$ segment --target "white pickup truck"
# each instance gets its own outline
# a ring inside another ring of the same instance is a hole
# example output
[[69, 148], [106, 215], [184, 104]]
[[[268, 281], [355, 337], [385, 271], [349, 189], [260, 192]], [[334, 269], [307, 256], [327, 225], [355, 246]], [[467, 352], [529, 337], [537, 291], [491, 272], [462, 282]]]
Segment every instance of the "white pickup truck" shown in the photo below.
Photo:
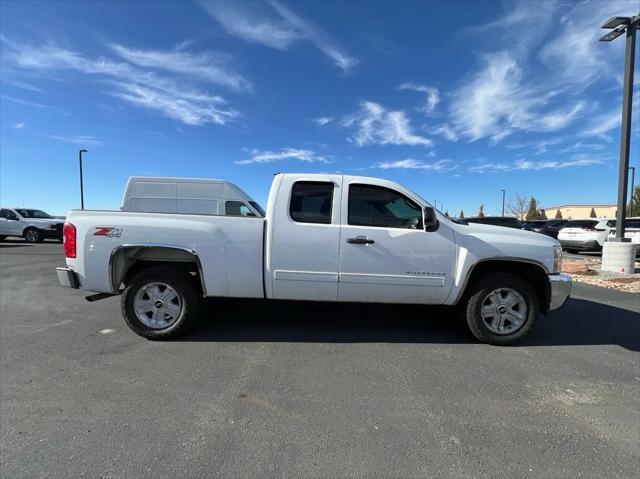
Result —
[[66, 266], [56, 269], [61, 285], [107, 294], [122, 294], [121, 303], [124, 319], [134, 332], [149, 339], [170, 339], [184, 332], [196, 320], [203, 297], [261, 298], [279, 300], [404, 303], [454, 305], [474, 336], [485, 343], [510, 344], [529, 334], [539, 315], [561, 307], [571, 292], [571, 279], [561, 273], [562, 251], [557, 241], [544, 235], [510, 228], [455, 222], [433, 209], [425, 200], [400, 185], [382, 179], [341, 175], [309, 174], [277, 174], [271, 187], [265, 218], [105, 211], [70, 210], [63, 230]]

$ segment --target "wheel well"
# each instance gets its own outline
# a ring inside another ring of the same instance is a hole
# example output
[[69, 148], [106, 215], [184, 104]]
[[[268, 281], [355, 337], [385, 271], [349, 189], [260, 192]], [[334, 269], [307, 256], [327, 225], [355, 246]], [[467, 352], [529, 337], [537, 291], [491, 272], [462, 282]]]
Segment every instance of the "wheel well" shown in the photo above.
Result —
[[546, 272], [541, 266], [531, 263], [516, 261], [493, 260], [479, 262], [472, 270], [465, 289], [472, 285], [480, 278], [488, 274], [499, 272], [507, 272], [518, 276], [529, 283], [534, 290], [538, 298], [540, 311], [544, 313], [548, 312], [549, 301], [550, 297], [550, 287]]
[[109, 277], [112, 291], [117, 292], [123, 282], [125, 284], [135, 275], [145, 269], [161, 265], [170, 265], [193, 276], [197, 279], [196, 283], [201, 290], [202, 295], [206, 295], [206, 291], [201, 264], [197, 255], [194, 251], [178, 247], [168, 246], [142, 245], [132, 245], [118, 248], [113, 252], [109, 261]]

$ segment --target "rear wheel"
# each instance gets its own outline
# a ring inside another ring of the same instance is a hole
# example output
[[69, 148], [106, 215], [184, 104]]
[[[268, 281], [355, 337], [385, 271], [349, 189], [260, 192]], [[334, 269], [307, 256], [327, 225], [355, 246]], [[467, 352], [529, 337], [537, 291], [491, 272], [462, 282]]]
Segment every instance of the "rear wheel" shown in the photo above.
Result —
[[28, 228], [24, 231], [23, 235], [25, 240], [30, 243], [39, 243], [43, 241], [43, 236], [39, 230], [35, 228]]
[[143, 270], [128, 281], [121, 299], [122, 313], [126, 323], [135, 333], [148, 339], [157, 340], [171, 339], [182, 335], [193, 325], [197, 318], [201, 307], [201, 299], [192, 279], [187, 273], [170, 266], [158, 266]]
[[495, 273], [481, 278], [471, 286], [466, 302], [462, 306], [462, 314], [471, 333], [479, 340], [486, 343], [497, 345], [505, 345], [512, 344], [521, 340], [531, 332], [539, 314], [539, 305], [537, 296], [530, 284], [518, 276], [510, 273]]

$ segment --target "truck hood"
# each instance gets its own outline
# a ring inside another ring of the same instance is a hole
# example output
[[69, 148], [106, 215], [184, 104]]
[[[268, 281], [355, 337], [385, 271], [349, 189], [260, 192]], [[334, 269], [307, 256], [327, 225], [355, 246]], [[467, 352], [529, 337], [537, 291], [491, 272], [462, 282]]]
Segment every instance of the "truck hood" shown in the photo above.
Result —
[[548, 272], [553, 272], [554, 246], [559, 246], [559, 241], [542, 234], [519, 229], [473, 223], [467, 225], [455, 224], [454, 229], [457, 244], [462, 256], [469, 255], [473, 261], [491, 258], [517, 258], [542, 264]]

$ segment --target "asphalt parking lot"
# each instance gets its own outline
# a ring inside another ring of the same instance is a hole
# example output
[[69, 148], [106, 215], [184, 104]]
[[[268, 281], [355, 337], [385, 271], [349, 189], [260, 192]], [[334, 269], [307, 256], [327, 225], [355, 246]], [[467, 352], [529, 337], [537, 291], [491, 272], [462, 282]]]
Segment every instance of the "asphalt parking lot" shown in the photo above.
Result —
[[454, 326], [449, 309], [416, 307], [345, 306], [243, 301], [213, 301], [208, 304], [201, 326], [188, 337], [174, 342], [149, 342], [129, 332], [120, 316], [119, 297], [91, 303], [85, 301], [83, 292], [58, 287], [54, 268], [64, 263], [61, 244], [0, 243], [1, 477], [426, 477], [638, 477], [640, 465], [640, 300], [632, 295], [578, 285], [565, 308], [541, 319], [535, 334], [515, 348], [479, 345]]

